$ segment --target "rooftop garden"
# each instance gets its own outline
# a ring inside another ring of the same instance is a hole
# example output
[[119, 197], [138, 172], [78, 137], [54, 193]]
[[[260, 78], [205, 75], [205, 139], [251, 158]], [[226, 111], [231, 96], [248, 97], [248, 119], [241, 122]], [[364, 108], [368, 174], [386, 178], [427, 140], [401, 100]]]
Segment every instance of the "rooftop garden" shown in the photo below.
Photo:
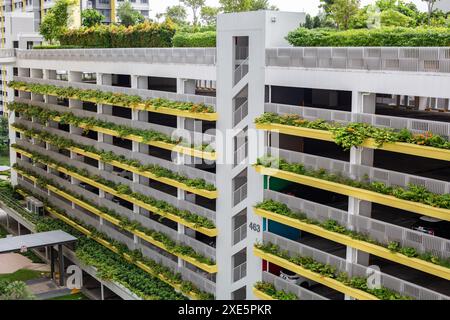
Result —
[[315, 47], [335, 47], [362, 46], [366, 47], [381, 46], [423, 47], [430, 46], [450, 46], [450, 15], [439, 10], [435, 10], [435, 0], [424, 0], [428, 6], [428, 12], [419, 11], [414, 3], [401, 0], [378, 0], [373, 4], [362, 7], [360, 0], [321, 0], [321, 11], [315, 18], [307, 14], [305, 23], [301, 24], [299, 28], [289, 33], [286, 39], [294, 46]]

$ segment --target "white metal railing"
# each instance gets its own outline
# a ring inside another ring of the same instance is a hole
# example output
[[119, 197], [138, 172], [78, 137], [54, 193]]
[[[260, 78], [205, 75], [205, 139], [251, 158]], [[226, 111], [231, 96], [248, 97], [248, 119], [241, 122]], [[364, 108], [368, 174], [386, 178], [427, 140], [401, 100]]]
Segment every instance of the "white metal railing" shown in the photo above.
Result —
[[370, 124], [377, 127], [391, 128], [400, 130], [405, 128], [415, 133], [422, 133], [429, 132], [450, 138], [450, 123], [443, 122], [417, 119], [370, 114], [360, 113], [355, 113], [343, 111], [317, 108], [269, 103], [266, 103], [265, 107], [265, 111], [281, 114], [296, 114], [307, 120], [311, 120], [322, 119], [331, 122], [335, 122], [345, 124], [351, 122], [361, 122]]
[[240, 66], [237, 66], [234, 72], [234, 85], [238, 84], [247, 74], [249, 70], [249, 58], [247, 58], [238, 65]]
[[238, 60], [244, 60], [248, 58], [249, 54], [249, 47], [237, 46], [235, 48], [235, 59]]
[[124, 61], [131, 61], [151, 63], [182, 64], [191, 64], [212, 65], [216, 65], [216, 48], [93, 48], [89, 49], [46, 49], [24, 50], [17, 50], [17, 59], [55, 60], [95, 61], [109, 62]]
[[358, 70], [380, 70], [399, 71], [422, 72], [431, 72], [450, 73], [450, 47], [296, 47], [292, 48], [270, 48], [266, 49], [266, 66], [289, 67], [318, 68], [322, 68]]
[[235, 245], [246, 238], [247, 234], [247, 224], [245, 223], [233, 231], [233, 245]]
[[15, 57], [15, 49], [0, 49], [0, 58], [10, 58]]
[[247, 183], [246, 183], [233, 192], [233, 200], [234, 206], [235, 206], [247, 198]]
[[262, 281], [273, 284], [276, 289], [282, 291], [295, 294], [299, 300], [329, 300], [329, 299], [302, 287], [294, 283], [285, 280], [275, 275], [265, 271], [262, 271]]
[[[346, 272], [352, 277], [362, 277], [366, 278], [368, 274], [368, 267], [347, 261], [343, 258], [337, 256], [306, 245], [269, 232], [263, 232], [263, 242], [275, 244], [279, 246], [280, 250], [286, 251], [291, 256], [305, 256], [310, 257], [318, 262], [335, 267], [338, 272]], [[395, 276], [380, 272], [380, 284], [385, 287], [418, 300], [449, 300], [450, 297], [440, 293], [406, 281]]]
[[248, 152], [248, 142], [246, 142], [238, 148], [234, 153], [234, 166], [236, 166], [243, 163], [246, 158], [247, 160]]
[[401, 247], [411, 247], [422, 253], [430, 253], [444, 259], [450, 258], [450, 240], [434, 236], [393, 224], [361, 215], [357, 215], [349, 214], [345, 211], [293, 196], [270, 190], [264, 190], [264, 200], [272, 200], [286, 204], [293, 212], [301, 212], [311, 219], [322, 222], [329, 220], [333, 220], [346, 227], [362, 234], [368, 235], [372, 239], [386, 245], [392, 242], [398, 242]]
[[247, 263], [245, 262], [237, 266], [233, 269], [233, 280], [234, 282], [238, 281], [243, 278], [246, 277], [247, 273]]
[[341, 174], [347, 177], [361, 181], [373, 181], [382, 182], [390, 186], [399, 186], [406, 187], [410, 184], [422, 186], [434, 193], [443, 194], [450, 193], [450, 182], [427, 178], [409, 174], [362, 165], [354, 164], [344, 161], [332, 159], [304, 153], [274, 148], [267, 148], [267, 153], [281, 158], [291, 163], [302, 163], [306, 168], [316, 170], [323, 169], [336, 174]]
[[248, 99], [246, 99], [236, 108], [235, 109], [233, 113], [233, 125], [235, 126], [243, 120], [248, 114]]

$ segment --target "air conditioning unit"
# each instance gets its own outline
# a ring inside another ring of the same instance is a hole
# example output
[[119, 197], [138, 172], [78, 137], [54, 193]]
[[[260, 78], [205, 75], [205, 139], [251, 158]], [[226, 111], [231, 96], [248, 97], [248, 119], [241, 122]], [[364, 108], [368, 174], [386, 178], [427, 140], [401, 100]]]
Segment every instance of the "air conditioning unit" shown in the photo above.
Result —
[[26, 197], [26, 209], [30, 212], [37, 215], [42, 216], [44, 215], [44, 204], [39, 200], [33, 197], [29, 196], [30, 197]]

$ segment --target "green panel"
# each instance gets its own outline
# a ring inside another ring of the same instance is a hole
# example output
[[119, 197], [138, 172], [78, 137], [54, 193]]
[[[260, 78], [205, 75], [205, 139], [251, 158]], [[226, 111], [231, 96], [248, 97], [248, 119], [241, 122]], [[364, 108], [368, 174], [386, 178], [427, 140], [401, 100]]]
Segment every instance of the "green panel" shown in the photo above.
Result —
[[[284, 189], [290, 185], [292, 184], [292, 183], [286, 180], [281, 179], [273, 177], [271, 177], [270, 180], [270, 190], [277, 191], [283, 190]], [[264, 188], [267, 189], [267, 184], [268, 178], [269, 177], [265, 176], [264, 184]]]

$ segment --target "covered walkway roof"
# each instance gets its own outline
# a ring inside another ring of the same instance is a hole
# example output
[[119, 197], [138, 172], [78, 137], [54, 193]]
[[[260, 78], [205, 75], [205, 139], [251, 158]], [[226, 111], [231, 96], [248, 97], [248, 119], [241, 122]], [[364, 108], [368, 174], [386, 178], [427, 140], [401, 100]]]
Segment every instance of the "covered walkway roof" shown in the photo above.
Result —
[[77, 241], [77, 239], [71, 235], [61, 230], [56, 230], [47, 232], [37, 233], [20, 236], [11, 237], [0, 239], [0, 253], [7, 253], [11, 252], [20, 251], [24, 247], [31, 249], [41, 247], [57, 245], [62, 245]]

